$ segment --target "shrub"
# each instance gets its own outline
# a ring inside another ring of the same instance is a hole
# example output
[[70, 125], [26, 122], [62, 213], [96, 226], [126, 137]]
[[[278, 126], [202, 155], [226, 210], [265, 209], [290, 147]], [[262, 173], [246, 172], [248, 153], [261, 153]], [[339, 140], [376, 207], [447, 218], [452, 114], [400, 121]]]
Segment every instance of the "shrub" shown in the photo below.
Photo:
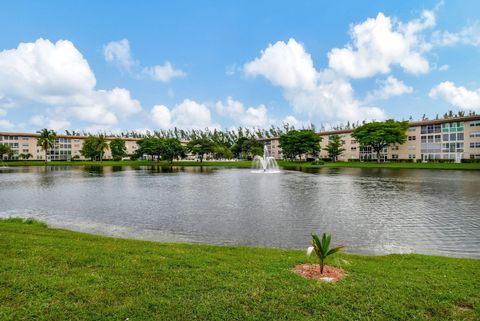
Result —
[[324, 264], [327, 257], [334, 254], [339, 251], [344, 247], [340, 246], [330, 249], [331, 235], [329, 234], [323, 233], [321, 240], [316, 234], [312, 234], [312, 246], [307, 249], [307, 255], [310, 256], [313, 251], [314, 251], [319, 259], [320, 263], [320, 273], [323, 274]]

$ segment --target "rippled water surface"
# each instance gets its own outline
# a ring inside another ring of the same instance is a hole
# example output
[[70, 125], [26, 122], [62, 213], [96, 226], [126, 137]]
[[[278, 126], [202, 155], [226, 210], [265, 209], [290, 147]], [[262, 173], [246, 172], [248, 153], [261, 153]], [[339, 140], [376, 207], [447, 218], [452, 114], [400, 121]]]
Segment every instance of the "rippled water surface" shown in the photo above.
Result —
[[39, 218], [54, 226], [101, 234], [163, 241], [250, 245], [265, 247], [305, 248], [309, 245], [309, 233], [327, 231], [332, 233], [334, 243], [345, 245], [350, 252], [383, 254], [411, 252], [480, 258], [480, 172], [382, 169], [324, 169], [314, 172], [286, 171], [276, 174], [258, 174], [246, 169], [180, 168], [172, 169], [141, 167], [84, 167], [80, 168], [66, 167], [0, 168], [0, 216], [26, 216]]

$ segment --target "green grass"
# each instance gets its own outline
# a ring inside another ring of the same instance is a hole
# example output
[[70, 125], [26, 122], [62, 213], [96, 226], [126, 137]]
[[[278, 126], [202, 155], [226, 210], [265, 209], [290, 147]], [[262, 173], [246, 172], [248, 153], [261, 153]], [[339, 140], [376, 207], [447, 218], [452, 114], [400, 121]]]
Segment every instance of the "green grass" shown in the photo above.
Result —
[[[282, 168], [289, 169], [314, 168], [321, 168], [325, 167], [334, 168], [381, 168], [414, 169], [431, 169], [454, 170], [480, 170], [480, 163], [397, 163], [393, 162], [387, 163], [365, 162], [326, 162], [322, 165], [313, 165], [309, 162], [277, 161]], [[205, 161], [201, 163], [194, 161], [179, 161], [172, 164], [164, 161], [129, 161], [105, 161], [101, 162], [97, 161], [55, 161], [47, 162], [48, 166], [173, 166], [202, 166], [223, 167], [252, 168], [252, 161]], [[44, 162], [40, 161], [8, 161], [3, 164], [10, 166], [44, 166]]]
[[155, 320], [423, 320], [480, 320], [480, 260], [413, 255], [359, 256], [342, 253], [330, 261], [332, 265], [343, 267], [349, 273], [345, 279], [335, 284], [326, 284], [304, 279], [290, 272], [295, 265], [307, 261], [304, 251], [181, 244], [168, 244], [103, 237], [57, 229], [52, 229], [36, 224], [24, 224], [18, 220], [0, 221], [0, 320]]

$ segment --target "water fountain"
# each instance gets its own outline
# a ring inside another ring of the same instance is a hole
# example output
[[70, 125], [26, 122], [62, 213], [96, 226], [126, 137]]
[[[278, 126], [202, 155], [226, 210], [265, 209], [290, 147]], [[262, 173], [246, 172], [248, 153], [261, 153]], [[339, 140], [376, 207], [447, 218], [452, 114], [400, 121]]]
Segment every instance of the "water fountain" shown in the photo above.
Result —
[[276, 173], [280, 172], [278, 165], [274, 157], [269, 156], [269, 152], [268, 151], [267, 146], [264, 146], [264, 152], [263, 156], [255, 156], [254, 161], [254, 168], [253, 172], [260, 173]]

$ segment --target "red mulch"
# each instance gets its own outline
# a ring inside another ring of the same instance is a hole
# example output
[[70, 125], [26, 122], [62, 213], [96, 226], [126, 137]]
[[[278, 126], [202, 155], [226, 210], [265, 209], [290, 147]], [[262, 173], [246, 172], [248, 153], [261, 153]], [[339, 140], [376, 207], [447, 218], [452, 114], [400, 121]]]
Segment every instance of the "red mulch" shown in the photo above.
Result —
[[319, 264], [299, 264], [291, 271], [305, 278], [310, 279], [314, 279], [323, 282], [333, 283], [338, 281], [345, 277], [346, 273], [343, 269], [330, 266], [324, 266], [323, 274], [320, 274], [320, 268]]

